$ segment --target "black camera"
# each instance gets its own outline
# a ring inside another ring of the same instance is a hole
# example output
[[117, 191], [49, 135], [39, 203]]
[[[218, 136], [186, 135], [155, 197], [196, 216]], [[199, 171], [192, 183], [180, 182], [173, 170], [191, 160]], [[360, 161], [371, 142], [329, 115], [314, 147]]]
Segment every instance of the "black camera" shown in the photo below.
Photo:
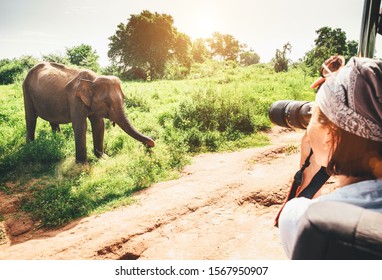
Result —
[[313, 102], [304, 101], [286, 100], [280, 100], [273, 103], [270, 108], [268, 114], [269, 112], [269, 117], [272, 123], [282, 127], [306, 129], [309, 123], [311, 116], [311, 110], [313, 106]]
[[[313, 106], [313, 102], [304, 101], [286, 100], [279, 100], [272, 104], [269, 110], [269, 117], [272, 122], [277, 125], [282, 127], [306, 129], [308, 125], [311, 118], [311, 110]], [[345, 64], [345, 58], [340, 55], [332, 56], [323, 63], [320, 72], [320, 78], [315, 81], [310, 87], [313, 89], [318, 89], [325, 81], [327, 77], [332, 75], [340, 70]]]

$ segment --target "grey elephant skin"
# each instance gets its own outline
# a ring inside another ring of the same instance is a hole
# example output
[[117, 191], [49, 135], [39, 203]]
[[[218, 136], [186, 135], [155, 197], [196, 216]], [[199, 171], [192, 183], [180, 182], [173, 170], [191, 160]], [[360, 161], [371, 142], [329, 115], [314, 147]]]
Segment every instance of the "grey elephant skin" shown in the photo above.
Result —
[[124, 95], [121, 88], [121, 82], [117, 77], [111, 76], [104, 76], [98, 75], [92, 71], [69, 68], [61, 64], [44, 62], [38, 64], [31, 69], [27, 75], [23, 83], [23, 89], [27, 137], [27, 141], [33, 141], [35, 137], [35, 131], [37, 118], [39, 117], [49, 122], [53, 131], [60, 131], [59, 124], [72, 123], [75, 138], [76, 158], [76, 162], [83, 163], [87, 161], [86, 141], [87, 117], [91, 122], [94, 148], [94, 154], [98, 157], [102, 157], [104, 153], [103, 143], [104, 139], [104, 118], [108, 118], [119, 126], [129, 135], [149, 147], [154, 147], [155, 143], [152, 139], [138, 132], [132, 125], [128, 119], [124, 111]]

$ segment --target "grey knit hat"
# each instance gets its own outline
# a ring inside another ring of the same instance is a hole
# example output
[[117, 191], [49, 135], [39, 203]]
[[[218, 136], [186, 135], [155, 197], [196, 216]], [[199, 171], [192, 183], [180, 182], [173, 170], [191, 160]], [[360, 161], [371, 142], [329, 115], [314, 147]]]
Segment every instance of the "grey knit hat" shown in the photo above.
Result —
[[337, 73], [330, 77], [326, 78], [326, 82], [322, 85], [317, 94], [316, 101], [322, 112], [336, 125], [344, 130], [364, 138], [382, 142], [382, 61], [366, 58], [360, 58], [354, 57]]

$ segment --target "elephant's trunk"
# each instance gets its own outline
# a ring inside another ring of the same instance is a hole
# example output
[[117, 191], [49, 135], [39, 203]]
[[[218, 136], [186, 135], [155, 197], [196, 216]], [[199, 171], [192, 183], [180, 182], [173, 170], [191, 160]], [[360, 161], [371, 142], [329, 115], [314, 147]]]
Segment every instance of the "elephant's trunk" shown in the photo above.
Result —
[[154, 147], [155, 146], [155, 142], [150, 138], [144, 135], [139, 132], [133, 127], [125, 114], [122, 109], [122, 114], [119, 114], [119, 118], [118, 116], [117, 118], [112, 120], [113, 121], [119, 126], [129, 135], [135, 139], [150, 147]]

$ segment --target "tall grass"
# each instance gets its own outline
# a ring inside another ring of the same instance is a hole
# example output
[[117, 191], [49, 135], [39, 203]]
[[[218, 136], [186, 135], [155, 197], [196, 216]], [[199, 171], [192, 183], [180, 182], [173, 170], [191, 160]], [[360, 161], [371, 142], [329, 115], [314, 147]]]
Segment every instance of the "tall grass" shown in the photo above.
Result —
[[312, 78], [304, 76], [303, 71], [298, 68], [293, 68], [287, 73], [274, 73], [270, 65], [257, 65], [243, 68], [231, 63], [210, 62], [196, 65], [192, 69], [188, 79], [175, 81], [157, 81], [149, 83], [131, 82], [122, 84], [125, 96], [126, 112], [130, 120], [137, 129], [155, 139], [157, 145], [152, 149], [147, 149], [138, 142], [128, 136], [118, 127], [113, 127], [107, 120], [105, 136], [105, 151], [108, 157], [99, 160], [91, 154], [92, 144], [90, 124], [87, 139], [89, 165], [75, 165], [74, 138], [71, 125], [61, 125], [61, 133], [52, 133], [47, 122], [38, 119], [35, 142], [25, 144], [25, 126], [22, 94], [20, 82], [9, 86], [0, 86], [0, 191], [22, 197], [21, 211], [27, 211], [44, 226], [53, 227], [59, 226], [79, 217], [129, 204], [133, 201], [132, 194], [136, 191], [150, 186], [156, 182], [175, 178], [193, 154], [200, 152], [230, 150], [267, 144], [266, 130], [270, 127], [267, 112], [272, 101], [283, 99], [312, 100], [314, 96], [309, 87]]

